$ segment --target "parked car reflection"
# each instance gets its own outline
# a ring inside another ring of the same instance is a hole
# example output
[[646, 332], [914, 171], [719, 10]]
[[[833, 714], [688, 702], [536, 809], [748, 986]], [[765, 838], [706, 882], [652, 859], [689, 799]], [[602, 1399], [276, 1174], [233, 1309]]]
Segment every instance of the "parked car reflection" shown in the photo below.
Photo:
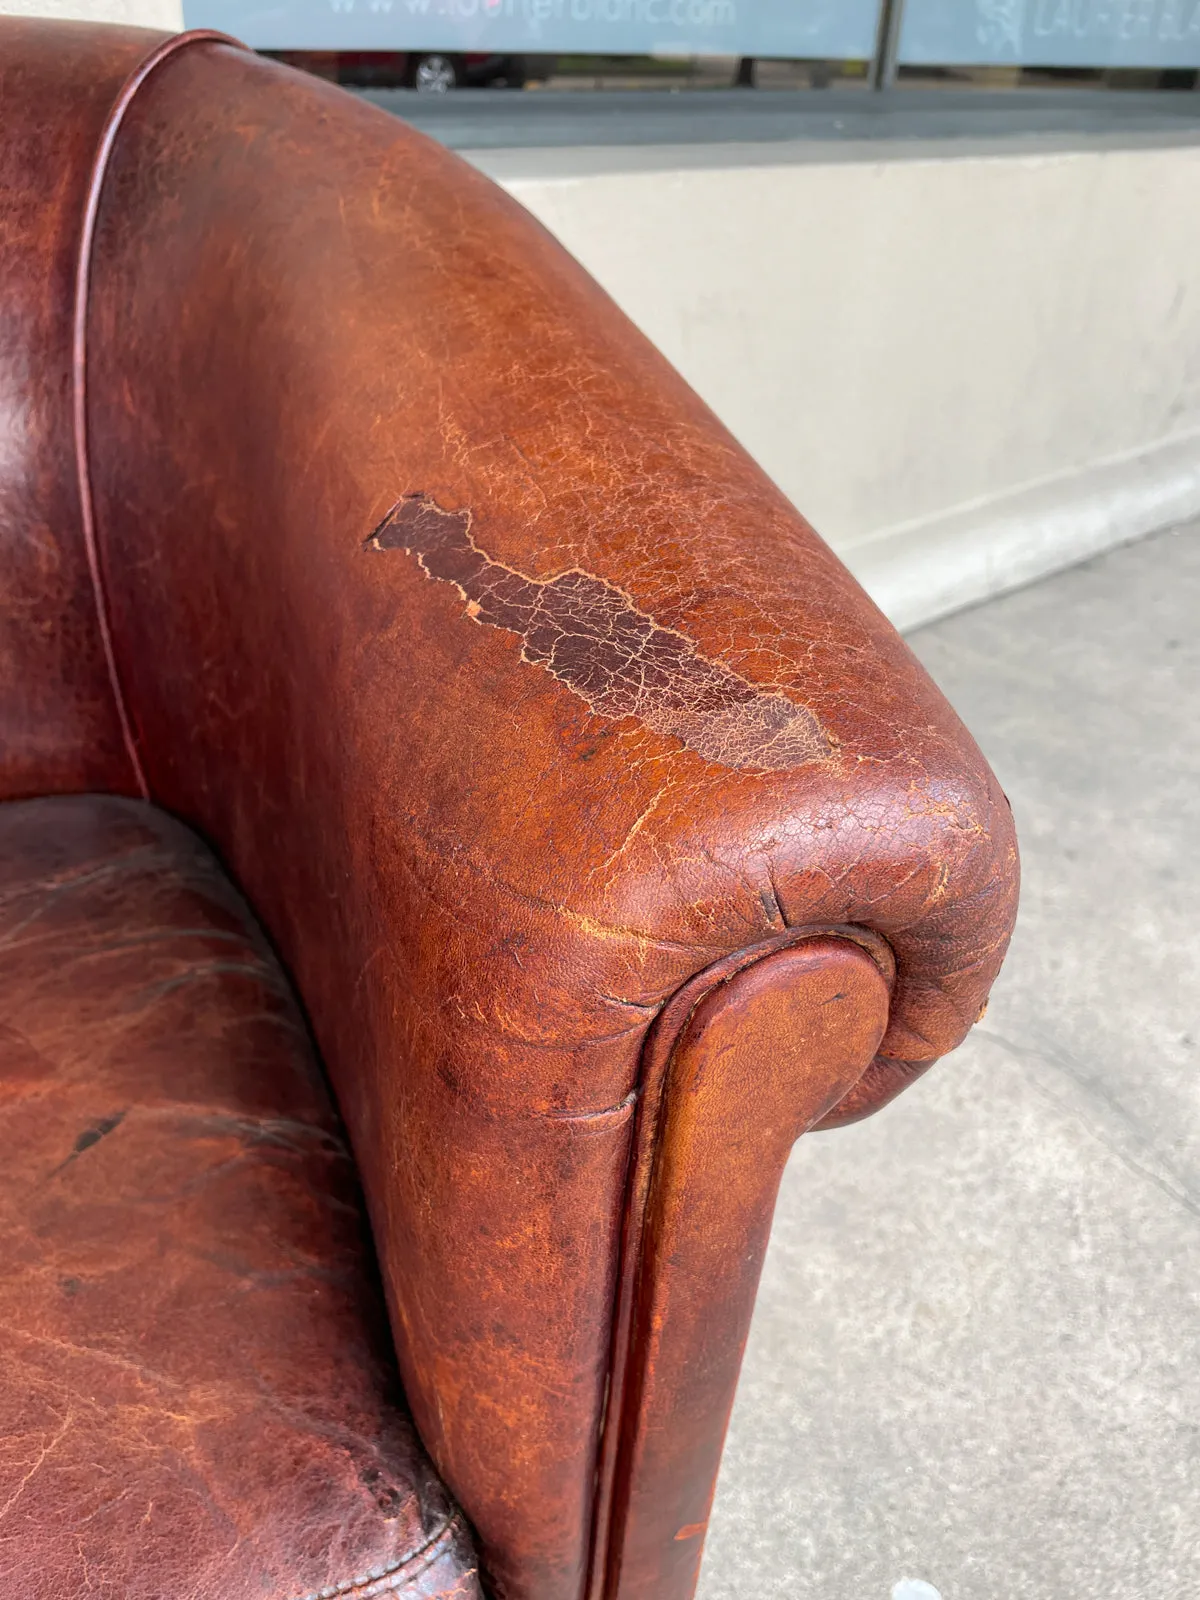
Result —
[[269, 50], [260, 53], [348, 87], [367, 88], [403, 87], [422, 93], [443, 94], [464, 86], [523, 88], [530, 78], [539, 75], [528, 57], [511, 54], [465, 53], [445, 51], [325, 51]]

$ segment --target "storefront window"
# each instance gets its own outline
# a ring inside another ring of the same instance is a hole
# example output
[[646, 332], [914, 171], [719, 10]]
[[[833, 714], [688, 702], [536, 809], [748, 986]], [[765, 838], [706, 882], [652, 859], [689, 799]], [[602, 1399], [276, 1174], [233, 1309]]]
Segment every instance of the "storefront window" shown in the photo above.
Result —
[[824, 88], [833, 84], [925, 83], [941, 78], [993, 86], [1052, 81], [1192, 88], [1200, 65], [1200, 0], [282, 0], [266, 8], [252, 0], [184, 0], [187, 26], [220, 28], [254, 47], [355, 86], [403, 86], [433, 93], [473, 86], [574, 89]]

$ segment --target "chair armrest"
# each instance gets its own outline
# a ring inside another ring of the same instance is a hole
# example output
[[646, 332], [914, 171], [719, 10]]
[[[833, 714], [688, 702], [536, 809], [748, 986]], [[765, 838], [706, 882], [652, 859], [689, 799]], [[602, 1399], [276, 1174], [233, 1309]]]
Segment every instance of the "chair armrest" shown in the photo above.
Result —
[[[492, 1585], [509, 1600], [685, 1594], [691, 1585], [757, 1269], [715, 1283], [730, 1249], [760, 1250], [783, 1149], [804, 1126], [866, 1111], [959, 1042], [982, 1006], [1012, 926], [1016, 875], [1011, 817], [983, 758], [906, 647], [803, 520], [597, 286], [522, 209], [461, 162], [389, 117], [330, 88], [210, 41], [181, 49], [148, 78], [128, 108], [104, 178], [92, 263], [85, 374], [90, 476], [120, 681], [147, 793], [209, 834], [246, 889], [294, 974], [349, 1126], [369, 1198], [404, 1378], [424, 1441], [477, 1527]], [[706, 1482], [674, 1498], [701, 1507], [667, 1539], [688, 1548], [683, 1564], [660, 1561], [663, 1530], [647, 1520], [641, 1431], [667, 1391], [654, 1388], [651, 1344], [686, 1382], [698, 1330], [666, 1309], [680, 1272], [730, 1328], [689, 1425]], [[720, 1234], [711, 1140], [740, 1105], [736, 1171], [756, 1166], [754, 1073], [734, 1048], [705, 1055], [742, 1007], [757, 1050], [779, 1029], [757, 1187], [728, 1225], [725, 1256], [658, 1248], [680, 1221], [680, 1195], [700, 1193]], [[711, 1059], [723, 1085], [697, 1147], [688, 1108]]]

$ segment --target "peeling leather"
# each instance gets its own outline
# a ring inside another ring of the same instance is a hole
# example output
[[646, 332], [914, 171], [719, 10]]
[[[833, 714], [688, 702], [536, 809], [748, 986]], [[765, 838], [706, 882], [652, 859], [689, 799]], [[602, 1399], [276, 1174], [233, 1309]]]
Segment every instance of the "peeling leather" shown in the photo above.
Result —
[[425, 494], [407, 495], [392, 509], [366, 542], [376, 551], [400, 548], [415, 556], [428, 576], [455, 585], [472, 619], [510, 632], [522, 639], [521, 659], [544, 667], [602, 716], [615, 719], [632, 717], [717, 765], [763, 771], [786, 770], [830, 755], [830, 745], [811, 713], [782, 694], [758, 688], [716, 661], [706, 659], [684, 635], [656, 624], [619, 588], [577, 568], [539, 581], [493, 560], [474, 542], [470, 511], [448, 512]]
[[246, 911], [206, 850], [179, 825], [141, 803], [89, 796], [0, 804], [0, 1130], [6, 1155], [0, 1167], [0, 1565], [6, 1592], [30, 1600], [298, 1600], [311, 1594], [481, 1600], [468, 1533], [423, 1453], [398, 1389], [352, 1162], [286, 983]]

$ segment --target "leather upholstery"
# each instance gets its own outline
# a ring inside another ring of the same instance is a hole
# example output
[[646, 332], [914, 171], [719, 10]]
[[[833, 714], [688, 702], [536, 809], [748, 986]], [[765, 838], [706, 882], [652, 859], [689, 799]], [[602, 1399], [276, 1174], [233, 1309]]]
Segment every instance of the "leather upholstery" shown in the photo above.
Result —
[[[300, 992], [349, 1130], [369, 1205], [404, 1382], [422, 1440], [477, 1530], [490, 1586], [505, 1600], [615, 1600], [606, 1518], [640, 1418], [607, 1405], [629, 1349], [639, 1219], [671, 1113], [650, 1092], [677, 1036], [653, 1028], [687, 987], [813, 931], [884, 949], [890, 1008], [878, 1052], [820, 1126], [872, 1111], [960, 1041], [982, 1006], [1013, 925], [1017, 872], [1010, 813], [981, 754], [918, 663], [818, 537], [596, 285], [521, 208], [463, 163], [380, 111], [222, 42], [184, 40], [126, 96], [93, 176], [94, 238], [78, 222], [80, 309], [65, 407], [75, 406], [80, 530], [61, 504], [61, 538], [94, 535], [100, 630], [113, 645], [104, 775], [85, 778], [66, 662], [48, 648], [27, 659], [45, 680], [14, 703], [0, 792], [131, 784], [211, 838], [269, 932]], [[45, 46], [2, 19], [40, 70], [39, 117], [74, 124], [86, 59], [45, 70]], [[33, 516], [49, 517], [32, 489], [0, 532], [14, 571], [35, 566]], [[685, 1275], [646, 1294], [691, 1312], [722, 1300], [711, 1280]], [[703, 1435], [718, 1445], [739, 1339], [729, 1339]], [[59, 153], [31, 147], [20, 181], [49, 186]], [[33, 322], [12, 364], [41, 361], [50, 337]], [[97, 29], [95, 72], [111, 70], [111, 46]], [[756, 1196], [758, 1238], [774, 1193], [768, 1181]], [[130, 733], [127, 765], [111, 743], [123, 717]], [[745, 1276], [734, 1323], [743, 1326], [754, 1284]], [[698, 1553], [706, 1510], [684, 1530]]]
[[32, 1600], [292, 1600], [319, 1594], [478, 1600], [480, 1590], [463, 1524], [428, 1463], [400, 1397], [352, 1163], [292, 997], [260, 934], [209, 853], [178, 824], [141, 803], [89, 796], [0, 805], [0, 1115], [5, 1149], [0, 1178], [0, 1558], [5, 1593]]
[[96, 149], [108, 112], [125, 79], [158, 38], [142, 30], [108, 29], [3, 18], [0, 41], [0, 524], [3, 577], [0, 592], [0, 798], [85, 789], [137, 792], [109, 679], [80, 515], [72, 414], [74, 299], [81, 221]]

